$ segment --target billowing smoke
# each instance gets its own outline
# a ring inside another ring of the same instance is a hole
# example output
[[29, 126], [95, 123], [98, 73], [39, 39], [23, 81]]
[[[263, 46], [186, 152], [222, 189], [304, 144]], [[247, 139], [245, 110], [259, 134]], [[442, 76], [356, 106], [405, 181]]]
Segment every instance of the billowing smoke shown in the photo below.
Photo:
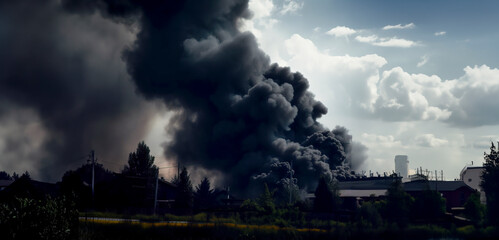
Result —
[[123, 53], [130, 73], [140, 93], [149, 99], [161, 98], [169, 109], [176, 112], [167, 130], [173, 139], [165, 144], [165, 155], [169, 158], [178, 159], [181, 164], [222, 172], [226, 183], [236, 189], [247, 189], [253, 181], [263, 180], [273, 184], [297, 184], [299, 188], [314, 188], [319, 176], [342, 178], [350, 176], [350, 161], [352, 157], [352, 140], [346, 129], [339, 127], [330, 132], [316, 121], [327, 112], [326, 106], [315, 100], [312, 93], [308, 92], [309, 82], [300, 74], [274, 64], [270, 65], [269, 59], [259, 48], [253, 35], [247, 32], [241, 33], [238, 29], [238, 20], [252, 16], [247, 7], [247, 0], [189, 1], [95, 1], [63, 1], [68, 10], [85, 14], [98, 10], [105, 16], [129, 24], [136, 19], [141, 29], [133, 46]]
[[22, 171], [29, 170], [32, 176], [38, 179], [53, 181], [60, 180], [64, 171], [78, 167], [86, 161], [85, 156], [91, 149], [95, 149], [100, 160], [125, 162], [128, 153], [144, 136], [154, 112], [154, 105], [135, 95], [133, 83], [126, 72], [126, 65], [120, 60], [121, 50], [135, 39], [134, 35], [127, 27], [95, 15], [84, 18], [66, 12], [57, 1], [20, 1], [0, 1], [0, 169], [8, 171]]
[[[299, 73], [294, 73], [288, 68], [272, 64], [267, 56], [259, 49], [255, 38], [251, 33], [238, 31], [238, 24], [242, 18], [250, 18], [247, 0], [140, 1], [136, 0], [62, 0], [62, 6], [67, 13], [62, 13], [57, 3], [45, 4], [40, 11], [36, 6], [19, 3], [6, 6], [22, 11], [33, 8], [40, 17], [94, 19], [109, 18], [108, 24], [119, 25], [131, 32], [137, 31], [136, 40], [121, 53], [128, 72], [139, 94], [149, 100], [161, 100], [168, 109], [175, 113], [167, 128], [172, 140], [165, 143], [165, 156], [170, 159], [177, 159], [184, 165], [222, 173], [224, 185], [230, 185], [232, 189], [243, 192], [264, 181], [274, 186], [314, 189], [319, 176], [342, 178], [352, 176], [351, 167], [358, 167], [363, 161], [363, 154], [354, 153], [353, 149], [365, 150], [361, 145], [355, 144], [345, 128], [339, 127], [330, 131], [316, 121], [328, 111], [308, 90], [309, 82]], [[61, 30], [60, 19], [49, 19], [46, 27], [34, 31], [34, 36], [24, 36], [28, 44], [19, 44], [17, 51], [6, 49], [8, 53], [0, 58], [1, 63], [9, 61], [7, 74], [0, 75], [0, 85], [3, 96], [20, 106], [35, 110], [48, 134], [45, 144], [50, 157], [50, 166], [62, 163], [71, 155], [92, 144], [108, 145], [110, 136], [126, 136], [119, 139], [113, 138], [117, 146], [125, 146], [124, 138], [137, 143], [135, 136], [140, 136], [151, 117], [151, 107], [129, 92], [130, 87], [120, 65], [110, 67], [103, 56], [86, 56], [84, 48], [77, 51], [71, 46], [63, 51], [59, 49], [61, 34], [71, 34], [71, 28]], [[96, 34], [91, 44], [98, 44], [108, 38]], [[39, 19], [33, 19], [26, 27], [35, 27]], [[89, 71], [85, 64], [101, 66]], [[10, 13], [11, 18], [23, 18], [20, 14]], [[99, 142], [99, 135], [109, 138]], [[123, 48], [128, 43], [124, 41], [119, 47]], [[19, 49], [26, 54], [16, 54]], [[113, 35], [109, 38], [121, 38]], [[91, 57], [91, 63], [85, 63]]]

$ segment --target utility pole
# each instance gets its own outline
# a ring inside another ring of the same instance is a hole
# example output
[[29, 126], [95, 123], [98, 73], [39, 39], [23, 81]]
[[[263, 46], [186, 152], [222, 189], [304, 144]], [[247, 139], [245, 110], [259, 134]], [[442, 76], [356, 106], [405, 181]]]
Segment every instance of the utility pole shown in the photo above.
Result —
[[154, 207], [153, 212], [154, 216], [156, 214], [157, 204], [158, 187], [159, 175], [159, 168], [157, 169], [156, 178], [155, 192], [154, 203]]
[[94, 206], [94, 187], [95, 171], [95, 154], [94, 150], [91, 150], [90, 157], [91, 157], [92, 167], [92, 180], [91, 184], [92, 196], [92, 206]]
[[180, 176], [180, 164], [178, 158], [177, 160], [177, 178], [181, 177]]

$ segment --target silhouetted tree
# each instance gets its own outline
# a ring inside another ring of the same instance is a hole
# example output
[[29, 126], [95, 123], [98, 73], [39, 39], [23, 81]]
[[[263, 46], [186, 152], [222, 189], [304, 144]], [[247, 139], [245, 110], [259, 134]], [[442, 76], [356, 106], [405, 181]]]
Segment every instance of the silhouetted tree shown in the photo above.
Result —
[[358, 215], [361, 224], [366, 224], [370, 227], [378, 227], [382, 225], [383, 221], [382, 217], [381, 216], [380, 211], [383, 206], [385, 202], [381, 201], [367, 201], [362, 204], [359, 210]]
[[255, 200], [248, 199], [243, 202], [241, 206], [242, 211], [240, 216], [243, 221], [253, 221], [257, 219], [261, 223], [273, 223], [275, 220], [277, 212], [275, 203], [274, 196], [275, 191], [270, 191], [267, 184], [264, 182], [264, 190], [262, 194], [258, 196]]
[[76, 171], [69, 171], [64, 174], [61, 182], [60, 187], [61, 194], [65, 197], [75, 202], [77, 208], [82, 209], [91, 205], [91, 189], [89, 186], [85, 186], [81, 177]]
[[387, 191], [386, 215], [389, 221], [397, 224], [402, 227], [408, 226], [410, 211], [413, 204], [415, 200], [408, 194], [407, 194], [403, 187], [401, 180], [398, 177], [390, 186]]
[[190, 180], [190, 177], [185, 167], [184, 166], [178, 178], [178, 180], [176, 184], [177, 186], [178, 191], [175, 199], [175, 203], [174, 205], [180, 212], [181, 213], [190, 213], [192, 209], [193, 205], [193, 193], [192, 184]]
[[11, 176], [7, 172], [3, 171], [0, 171], [0, 180], [13, 180]]
[[337, 189], [335, 185], [330, 183], [323, 177], [321, 177], [318, 184], [317, 188], [315, 192], [314, 206], [314, 210], [318, 212], [331, 212], [338, 209], [340, 202]]
[[214, 191], [211, 187], [209, 179], [205, 177], [201, 182], [196, 188], [196, 191], [194, 195], [195, 199], [194, 198], [196, 208], [199, 209], [205, 209], [213, 207], [214, 203], [214, 197], [213, 193]]
[[485, 211], [485, 207], [480, 201], [480, 194], [478, 193], [473, 193], [467, 200], [464, 206], [465, 210], [464, 211], [465, 216], [477, 225], [481, 225], [482, 224]]
[[139, 187], [130, 188], [127, 192], [126, 202], [130, 206], [132, 211], [145, 213], [153, 209], [156, 179], [158, 176], [159, 169], [154, 164], [154, 156], [150, 155], [150, 149], [143, 141], [138, 144], [136, 151], [129, 154], [128, 163], [124, 168], [122, 172], [124, 176], [124, 181], [126, 181], [128, 186], [141, 186]]
[[[124, 196], [129, 190], [123, 190], [123, 181], [119, 181], [116, 177], [115, 174], [107, 169], [100, 163], [95, 163], [94, 170], [95, 196], [93, 207], [97, 209], [104, 209], [108, 210], [115, 209], [120, 205], [127, 204]], [[92, 176], [92, 164], [87, 163], [74, 170], [67, 171], [63, 176], [61, 183], [61, 191], [65, 196], [70, 196], [73, 191], [77, 197], [76, 201], [78, 208], [83, 209], [92, 206], [91, 190]], [[119, 191], [123, 192], [120, 195]]]
[[491, 143], [490, 154], [484, 153], [485, 164], [484, 162], [484, 171], [481, 178], [482, 178], [481, 187], [485, 191], [486, 195], [487, 211], [487, 218], [490, 225], [499, 226], [499, 218], [496, 216], [499, 216], [499, 160], [499, 154], [494, 143]]
[[446, 210], [445, 207], [445, 200], [439, 192], [430, 190], [428, 184], [428, 188], [420, 193], [415, 199], [412, 209], [413, 213], [412, 215], [416, 218], [422, 220], [430, 221], [435, 220], [444, 216]]
[[157, 171], [158, 173], [158, 168], [154, 165], [154, 161], [155, 157], [150, 154], [150, 150], [148, 146], [143, 141], [138, 144], [136, 151], [129, 154], [128, 165], [123, 168], [123, 174], [131, 176], [148, 177], [156, 177]]
[[26, 171], [23, 175], [16, 180], [6, 189], [1, 192], [2, 197], [0, 197], [0, 200], [5, 200], [10, 201], [16, 198], [27, 198], [40, 200], [44, 198], [44, 194], [35, 188], [30, 177], [29, 173]]
[[257, 200], [258, 205], [261, 207], [262, 207], [264, 213], [267, 214], [272, 214], [274, 213], [276, 208], [275, 206], [274, 197], [273, 199], [274, 192], [271, 192], [268, 187], [266, 183], [264, 185], [264, 191]]

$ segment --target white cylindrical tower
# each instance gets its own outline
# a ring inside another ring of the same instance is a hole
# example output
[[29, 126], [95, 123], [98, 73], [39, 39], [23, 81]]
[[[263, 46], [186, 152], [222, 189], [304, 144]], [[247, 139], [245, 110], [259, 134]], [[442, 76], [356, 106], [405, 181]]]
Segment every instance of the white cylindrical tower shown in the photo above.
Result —
[[395, 173], [400, 176], [404, 178], [408, 178], [408, 163], [409, 163], [407, 155], [396, 155], [395, 158]]

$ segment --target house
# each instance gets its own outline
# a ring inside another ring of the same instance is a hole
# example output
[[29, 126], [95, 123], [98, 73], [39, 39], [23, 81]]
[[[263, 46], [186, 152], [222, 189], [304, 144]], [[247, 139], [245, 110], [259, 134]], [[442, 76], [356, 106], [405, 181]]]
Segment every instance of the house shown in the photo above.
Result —
[[[400, 179], [402, 177], [396, 177], [388, 176], [384, 177], [382, 176], [380, 177], [372, 177], [366, 178], [352, 179], [348, 181], [342, 181], [338, 182], [338, 193], [343, 203], [343, 207], [352, 210], [360, 206], [364, 200], [368, 200], [374, 198], [383, 198], [387, 195], [387, 191], [390, 186], [396, 179]], [[315, 197], [315, 193], [310, 193], [307, 195], [307, 199], [312, 202]]]
[[[38, 181], [27, 178], [22, 177], [14, 181], [8, 180], [1, 180], [3, 187], [0, 187], [2, 189], [0, 192], [0, 200], [16, 197], [27, 197], [37, 199], [42, 199], [46, 196], [57, 197], [59, 194], [59, 187], [57, 184]], [[10, 181], [10, 185], [9, 182], [3, 181]]]
[[460, 180], [462, 181], [467, 185], [474, 189], [480, 193], [480, 199], [481, 203], [485, 204], [486, 202], [486, 196], [480, 185], [481, 181], [482, 181], [481, 177], [485, 169], [483, 166], [465, 166], [462, 170], [460, 174]]
[[354, 209], [360, 206], [364, 200], [375, 198], [384, 198], [390, 185], [398, 178], [400, 179], [400, 177], [392, 177], [378, 177], [362, 178], [350, 181], [343, 181], [338, 183], [339, 195], [343, 201], [343, 206], [348, 209]]
[[[363, 201], [375, 198], [382, 199], [386, 197], [387, 191], [395, 180], [401, 178], [388, 176], [386, 177], [377, 177], [363, 178], [347, 181], [338, 182], [339, 196], [342, 198], [344, 207], [351, 209], [359, 206]], [[423, 191], [428, 190], [438, 191], [446, 201], [446, 206], [448, 210], [457, 207], [463, 207], [470, 195], [476, 191], [462, 181], [428, 181], [424, 179], [413, 178], [413, 181], [402, 183], [405, 191], [413, 197], [416, 197], [423, 193]], [[315, 196], [314, 193], [310, 193], [307, 197], [312, 200]]]
[[15, 180], [0, 180], [0, 191], [4, 190], [6, 188], [11, 185], [14, 181]]
[[165, 213], [169, 212], [172, 208], [176, 198], [178, 191], [178, 187], [174, 184], [167, 181], [163, 179], [158, 179], [157, 197], [156, 201], [157, 207], [157, 213]]
[[350, 181], [344, 181], [338, 183], [339, 193], [340, 197], [345, 198], [358, 198], [377, 197], [381, 197], [386, 195], [387, 190], [390, 186], [398, 177], [375, 177], [371, 178], [363, 178], [358, 180]]
[[427, 190], [437, 191], [437, 192], [441, 193], [442, 197], [446, 199], [446, 206], [447, 210], [457, 207], [463, 207], [470, 195], [476, 191], [462, 181], [434, 181], [418, 180], [404, 183], [404, 190], [412, 196], [416, 197], [424, 191]]
[[226, 188], [228, 189], [215, 189], [214, 193], [215, 205], [222, 207], [229, 208], [234, 207], [238, 207], [245, 201], [242, 199], [240, 199], [236, 197], [232, 194], [230, 192], [230, 188]]

